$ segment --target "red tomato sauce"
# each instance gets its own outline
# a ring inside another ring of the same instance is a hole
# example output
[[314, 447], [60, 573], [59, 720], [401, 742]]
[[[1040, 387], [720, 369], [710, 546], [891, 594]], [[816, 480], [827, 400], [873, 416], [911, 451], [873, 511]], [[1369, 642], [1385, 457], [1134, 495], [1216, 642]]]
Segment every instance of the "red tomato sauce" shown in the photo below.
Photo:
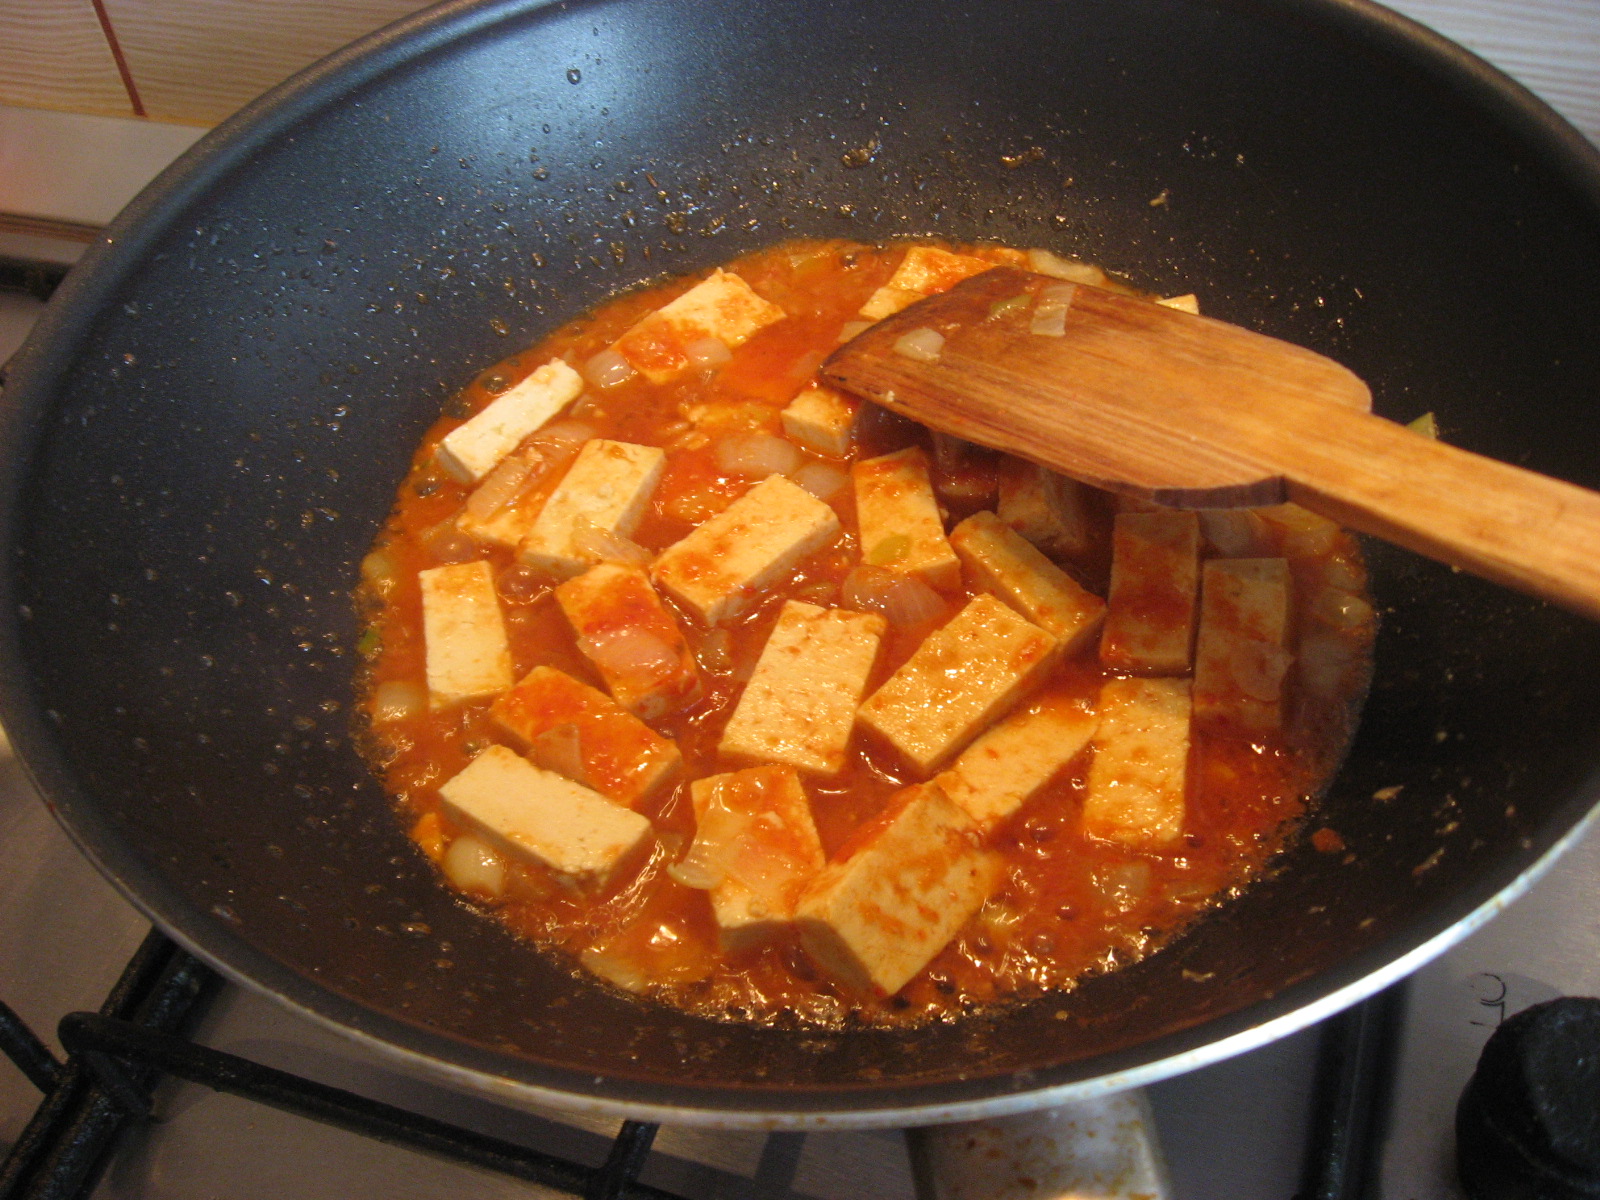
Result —
[[[695, 836], [688, 781], [745, 765], [722, 761], [717, 742], [785, 599], [842, 607], [841, 588], [861, 557], [849, 484], [828, 496], [845, 530], [837, 542], [808, 558], [723, 631], [705, 630], [687, 611], [675, 613], [701, 666], [703, 695], [693, 706], [649, 723], [682, 752], [681, 776], [640, 803], [655, 837], [596, 891], [572, 886], [518, 855], [503, 853], [501, 884], [470, 898], [543, 951], [666, 1004], [716, 1018], [816, 1025], [913, 1023], [954, 1018], [988, 1004], [1029, 997], [1143, 958], [1248, 883], [1289, 840], [1344, 753], [1366, 685], [1374, 623], [1358, 548], [1349, 535], [1291, 505], [1252, 516], [1253, 556], [1287, 558], [1293, 578], [1293, 636], [1283, 732], [1266, 738], [1215, 722], [1193, 727], [1184, 830], [1179, 841], [1154, 851], [1085, 837], [1080, 820], [1087, 756], [1082, 754], [990, 836], [1006, 867], [1000, 889], [927, 967], [893, 997], [871, 995], [828, 978], [791, 935], [733, 954], [722, 949], [706, 894], [667, 875]], [[512, 551], [464, 538], [452, 525], [471, 492], [434, 464], [438, 441], [515, 382], [555, 356], [581, 369], [640, 319], [697, 282], [685, 278], [617, 299], [480, 374], [422, 440], [391, 516], [366, 562], [358, 599], [369, 622], [365, 638], [366, 753], [422, 849], [438, 862], [463, 830], [441, 806], [437, 788], [503, 735], [488, 719], [489, 700], [430, 711], [425, 704], [392, 705], [394, 695], [427, 695], [418, 571], [450, 562], [484, 559], [493, 567], [517, 677], [542, 664], [604, 689], [552, 595], [553, 583], [517, 564]], [[891, 276], [905, 246], [788, 242], [725, 265], [789, 315], [739, 345], [724, 364], [655, 385], [638, 375], [608, 388], [591, 387], [547, 428], [666, 448], [665, 473], [632, 540], [656, 555], [758, 482], [725, 470], [718, 449], [743, 434], [783, 435], [779, 412], [809, 381], [868, 297]], [[896, 755], [857, 730], [841, 776], [804, 782], [824, 852], [834, 857], [915, 780]], [[946, 528], [995, 502], [996, 453], [934, 442], [926, 430], [877, 409], [861, 419], [853, 457], [868, 458], [918, 444], [928, 449]], [[976, 592], [966, 585], [924, 621], [889, 626], [866, 694], [871, 693]], [[1090, 551], [1062, 565], [1097, 596], [1106, 594], [1114, 497], [1100, 494]], [[1094, 643], [1051, 670], [1045, 690], [1092, 701], [1105, 677]], [[562, 477], [562, 463], [517, 502], [537, 506]], [[968, 246], [961, 251], [1015, 262], [1016, 252]], [[1202, 558], [1217, 553], [1202, 537]]]

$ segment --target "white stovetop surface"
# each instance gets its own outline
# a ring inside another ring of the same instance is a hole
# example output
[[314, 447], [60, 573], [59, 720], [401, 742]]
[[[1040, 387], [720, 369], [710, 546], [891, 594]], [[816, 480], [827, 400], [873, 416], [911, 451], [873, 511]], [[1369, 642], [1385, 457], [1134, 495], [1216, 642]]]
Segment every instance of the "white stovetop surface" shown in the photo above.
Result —
[[[1389, 1151], [1384, 1160], [1381, 1200], [1458, 1200], [1450, 1176], [1450, 1111], [1492, 1026], [1504, 1016], [1559, 993], [1600, 993], [1600, 833], [1580, 842], [1530, 894], [1499, 919], [1415, 975]], [[179, 1200], [224, 1196], [232, 1200], [399, 1200], [447, 1195], [463, 1200], [547, 1195], [543, 1189], [389, 1148], [186, 1084], [163, 1093], [163, 1122], [133, 1139], [102, 1182], [97, 1197]], [[96, 1007], [146, 930], [146, 924], [77, 853], [37, 800], [6, 747], [0, 742], [0, 994], [41, 1034], [68, 1011]], [[1149, 1089], [1180, 1200], [1287, 1200], [1297, 1189], [1316, 1033], [1310, 1031]], [[711, 1197], [913, 1200], [900, 1133], [729, 1134], [664, 1128], [644, 1181], [670, 1190]], [[41, 126], [28, 114], [0, 106], [0, 209], [101, 224], [197, 135], [195, 130], [51, 114]], [[366, 1061], [351, 1046], [252, 995], [229, 987], [205, 1020], [201, 1036], [217, 1047], [483, 1130], [595, 1163], [602, 1159], [615, 1123], [587, 1119], [576, 1128], [417, 1085]], [[1469, 46], [1547, 99], [1592, 140], [1600, 141], [1600, 0], [1396, 0], [1393, 6]], [[38, 1097], [18, 1073], [0, 1059], [0, 1149], [17, 1138]], [[18, 346], [39, 307], [25, 298], [0, 295], [0, 363]], [[3, 168], [23, 155], [59, 158], [53, 186], [42, 189]], [[73, 248], [0, 233], [0, 254], [72, 259]]]

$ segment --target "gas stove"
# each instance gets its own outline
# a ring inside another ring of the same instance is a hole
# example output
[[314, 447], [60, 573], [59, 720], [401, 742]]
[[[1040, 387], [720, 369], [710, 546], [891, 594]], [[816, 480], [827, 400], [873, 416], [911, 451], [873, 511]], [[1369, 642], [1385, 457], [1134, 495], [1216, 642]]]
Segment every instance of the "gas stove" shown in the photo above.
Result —
[[[1592, 819], [1564, 855], [1507, 912], [1383, 995], [1333, 1021], [1145, 1088], [1174, 1197], [1188, 1200], [1278, 1200], [1365, 1196], [1385, 1200], [1460, 1200], [1453, 1165], [1453, 1110], [1486, 1038], [1508, 1016], [1554, 995], [1600, 994], [1600, 830]], [[197, 1084], [167, 1080], [154, 1092], [155, 1121], [131, 1121], [92, 1194], [107, 1198], [324, 1200], [451, 1195], [462, 1199], [580, 1193], [406, 1149]], [[132, 957], [174, 951], [144, 944], [150, 926], [83, 860], [37, 798], [7, 747], [0, 746], [0, 998], [60, 1057], [56, 1023], [69, 1012], [98, 1010]], [[0, 361], [9, 356], [40, 309], [39, 293], [136, 189], [199, 135], [189, 128], [0, 108], [0, 167], [28, 162], [30, 171], [0, 170], [0, 211], [28, 218], [0, 223], [0, 261], [10, 260], [0, 293]], [[193, 1042], [464, 1129], [467, 1139], [501, 1139], [592, 1169], [642, 1148], [649, 1133], [616, 1143], [619, 1122], [558, 1111], [510, 1110], [399, 1075], [352, 1044], [240, 987], [206, 979], [202, 967], [192, 980], [206, 1001], [186, 1031]], [[758, 1133], [663, 1127], [636, 1178], [611, 1194], [778, 1200], [922, 1200], [904, 1131]], [[1588, 0], [1412, 0], [1398, 7], [1479, 50], [1559, 107], [1592, 139], [1600, 139], [1600, 11]], [[18, 1142], [41, 1100], [24, 1071], [0, 1061], [0, 1151]], [[8, 1191], [0, 1175], [0, 1196], [69, 1194], [39, 1189]]]

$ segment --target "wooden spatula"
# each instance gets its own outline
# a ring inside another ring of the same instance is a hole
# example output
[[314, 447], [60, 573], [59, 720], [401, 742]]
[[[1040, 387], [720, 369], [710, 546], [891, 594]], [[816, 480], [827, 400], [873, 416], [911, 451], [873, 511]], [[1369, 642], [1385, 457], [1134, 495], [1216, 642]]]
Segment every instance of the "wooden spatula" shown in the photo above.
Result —
[[[874, 325], [832, 354], [821, 370], [831, 383], [941, 431], [1026, 458], [1091, 484], [1179, 507], [1202, 508], [1294, 502], [1347, 525], [1600, 620], [1600, 494], [1445, 445], [1370, 414], [1370, 392], [1349, 370], [1313, 352], [1227, 324], [1094, 287], [1067, 284], [1010, 268], [995, 268]], [[1060, 337], [1032, 331], [1036, 317], [1044, 328], [1063, 297], [1068, 308]]]

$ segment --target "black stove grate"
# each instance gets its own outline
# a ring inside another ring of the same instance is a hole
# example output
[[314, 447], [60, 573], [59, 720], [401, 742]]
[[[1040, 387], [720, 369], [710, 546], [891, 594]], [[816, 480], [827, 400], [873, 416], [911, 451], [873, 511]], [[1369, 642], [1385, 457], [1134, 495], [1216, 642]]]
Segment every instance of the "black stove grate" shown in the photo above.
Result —
[[133, 1122], [153, 1117], [153, 1090], [164, 1077], [183, 1079], [395, 1145], [535, 1183], [587, 1200], [683, 1200], [679, 1196], [637, 1181], [657, 1130], [654, 1124], [625, 1120], [602, 1166], [586, 1166], [324, 1085], [192, 1042], [182, 1035], [203, 1012], [221, 978], [154, 929], [140, 946], [98, 1013], [71, 1013], [62, 1019], [58, 1033], [69, 1058], [62, 1064], [12, 1010], [0, 1002], [0, 1048], [45, 1095], [34, 1116], [0, 1167], [0, 1200], [84, 1200], [92, 1194], [124, 1130]]

